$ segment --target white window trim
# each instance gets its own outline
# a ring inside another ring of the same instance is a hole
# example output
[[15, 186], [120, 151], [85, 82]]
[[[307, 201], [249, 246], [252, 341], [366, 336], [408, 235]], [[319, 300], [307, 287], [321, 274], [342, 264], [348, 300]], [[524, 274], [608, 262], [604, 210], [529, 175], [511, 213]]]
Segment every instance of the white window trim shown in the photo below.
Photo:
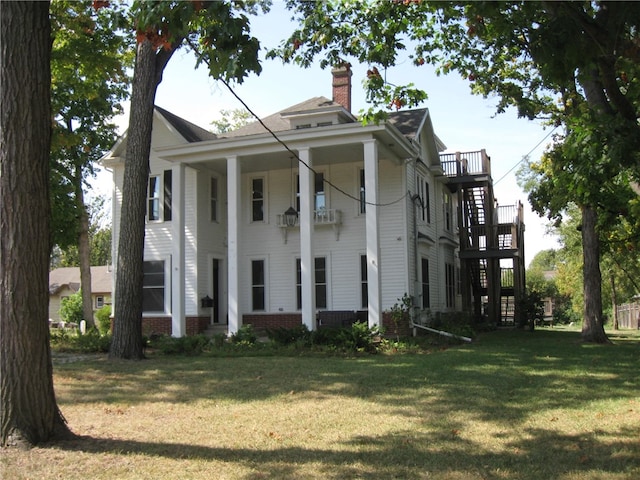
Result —
[[146, 258], [142, 261], [164, 261], [164, 286], [165, 290], [164, 301], [164, 312], [142, 312], [142, 317], [169, 317], [172, 315], [171, 308], [172, 287], [171, 270], [171, 254], [166, 256], [158, 256]]
[[[268, 223], [269, 216], [268, 189], [268, 175], [265, 173], [261, 174], [256, 174], [248, 176], [248, 184], [247, 188], [249, 201], [248, 204], [248, 219], [250, 224], [264, 224]], [[263, 220], [253, 220], [253, 180], [257, 179], [261, 179], [263, 182]]]
[[[248, 258], [248, 282], [249, 288], [248, 295], [248, 310], [253, 313], [265, 313], [270, 311], [269, 292], [269, 261], [268, 257], [262, 256], [257, 256]], [[264, 261], [264, 309], [260, 310], [254, 310], [253, 305], [253, 290], [252, 265], [254, 261]]]
[[[211, 175], [209, 179], [209, 219], [211, 223], [220, 223], [220, 207], [219, 209], [220, 201], [220, 190], [221, 182], [218, 176]], [[212, 208], [212, 201], [214, 198], [211, 190], [212, 180], [216, 182], [215, 212], [215, 220], [213, 217], [214, 212]]]
[[[163, 211], [164, 207], [163, 202], [163, 174], [161, 173], [159, 174], [150, 174], [147, 181], [146, 190], [146, 219], [147, 223], [163, 223]], [[158, 193], [158, 197], [151, 197], [149, 189], [152, 178], [157, 178], [159, 183]], [[158, 219], [151, 219], [149, 206], [152, 199], [155, 200], [157, 199], [158, 205]]]

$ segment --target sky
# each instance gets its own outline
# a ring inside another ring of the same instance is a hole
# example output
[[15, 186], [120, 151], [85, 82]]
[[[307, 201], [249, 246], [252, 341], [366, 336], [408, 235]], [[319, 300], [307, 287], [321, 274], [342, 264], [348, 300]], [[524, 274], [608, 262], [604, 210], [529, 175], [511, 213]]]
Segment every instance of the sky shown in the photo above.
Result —
[[[490, 157], [495, 195], [500, 205], [513, 205], [520, 201], [525, 205], [525, 261], [527, 265], [539, 250], [558, 248], [557, 238], [545, 232], [547, 221], [531, 210], [525, 193], [517, 185], [515, 171], [527, 154], [532, 162], [538, 160], [550, 138], [551, 129], [540, 122], [518, 119], [515, 110], [495, 115], [497, 100], [471, 94], [470, 82], [456, 74], [438, 77], [428, 65], [416, 67], [406, 56], [400, 55], [400, 66], [381, 72], [388, 82], [395, 84], [413, 83], [428, 93], [428, 99], [418, 108], [429, 108], [435, 132], [447, 147], [447, 152], [465, 152], [485, 149]], [[224, 85], [209, 78], [205, 66], [195, 70], [195, 58], [184, 50], [178, 50], [167, 65], [156, 95], [156, 105], [206, 129], [211, 129], [210, 122], [220, 118], [222, 110], [241, 109], [242, 105], [227, 89]], [[261, 118], [315, 96], [332, 97], [331, 72], [315, 66], [308, 69], [284, 64], [277, 60], [262, 60], [262, 73], [258, 76], [252, 74], [240, 85], [232, 85], [237, 95]], [[252, 33], [262, 44], [261, 58], [269, 48], [277, 46], [295, 27], [280, 1], [276, 0], [270, 12], [251, 19]], [[362, 82], [370, 65], [361, 65], [351, 60], [353, 73], [352, 82], [352, 112], [356, 114], [367, 107]], [[99, 175], [94, 185], [98, 192], [110, 194], [110, 175]], [[125, 105], [125, 115], [117, 120], [122, 132], [126, 129], [129, 105]]]

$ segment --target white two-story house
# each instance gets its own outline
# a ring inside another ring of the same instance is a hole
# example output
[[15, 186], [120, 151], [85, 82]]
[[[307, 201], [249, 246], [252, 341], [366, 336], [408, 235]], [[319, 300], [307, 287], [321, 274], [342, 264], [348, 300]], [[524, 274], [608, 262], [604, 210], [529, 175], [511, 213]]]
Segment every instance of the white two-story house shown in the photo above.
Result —
[[[333, 99], [314, 97], [228, 134], [216, 136], [158, 107], [154, 116], [144, 254], [144, 333], [166, 333], [179, 336], [201, 332], [211, 324], [225, 325], [230, 335], [247, 323], [258, 329], [305, 324], [311, 331], [325, 324], [362, 320], [373, 326], [390, 326], [389, 309], [405, 294], [411, 296], [415, 307], [432, 312], [462, 309], [457, 214], [458, 195], [451, 192], [438, 155], [446, 148], [434, 133], [428, 109], [393, 112], [385, 123], [362, 125], [350, 111], [351, 73], [347, 65], [333, 71]], [[113, 240], [116, 259], [127, 135], [102, 160], [113, 173]], [[119, 314], [116, 297], [113, 314]]]

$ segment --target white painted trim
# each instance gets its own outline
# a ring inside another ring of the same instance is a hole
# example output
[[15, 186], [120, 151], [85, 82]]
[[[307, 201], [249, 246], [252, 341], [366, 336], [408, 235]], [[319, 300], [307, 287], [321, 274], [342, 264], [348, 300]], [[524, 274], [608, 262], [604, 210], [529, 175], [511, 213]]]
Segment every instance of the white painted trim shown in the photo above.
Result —
[[379, 214], [378, 171], [378, 152], [376, 139], [364, 142], [365, 187], [366, 209], [366, 229], [368, 292], [369, 327], [382, 326], [382, 311], [380, 257]]
[[[314, 228], [313, 210], [314, 204], [314, 173], [308, 168], [301, 164], [300, 169], [300, 237], [302, 296], [302, 321], [309, 330], [316, 330], [315, 270], [313, 240]], [[311, 150], [307, 148], [298, 151], [299, 159], [309, 167], [313, 167]]]
[[240, 233], [239, 229], [241, 202], [241, 169], [239, 160], [237, 156], [231, 156], [227, 158], [227, 208], [228, 240], [228, 331], [229, 335], [237, 334], [241, 321], [241, 314], [239, 310], [239, 237]]

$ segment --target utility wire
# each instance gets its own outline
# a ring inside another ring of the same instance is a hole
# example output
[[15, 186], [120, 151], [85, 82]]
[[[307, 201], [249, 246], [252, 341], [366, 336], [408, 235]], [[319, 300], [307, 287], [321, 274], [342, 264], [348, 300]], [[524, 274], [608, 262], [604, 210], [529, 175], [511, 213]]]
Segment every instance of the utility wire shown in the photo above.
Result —
[[493, 183], [494, 187], [497, 184], [513, 171], [516, 167], [529, 158], [529, 155], [539, 147], [559, 126], [556, 126], [526, 154], [522, 156], [522, 158], [515, 164], [501, 177]]
[[[286, 143], [279, 138], [277, 134], [266, 125], [237, 94], [229, 84], [228, 82], [221, 78], [220, 80], [232, 94], [254, 118], [256, 118], [263, 128], [295, 158], [296, 158], [299, 163], [303, 165], [315, 175], [317, 172], [309, 165], [299, 157], [297, 153], [290, 148]], [[409, 191], [401, 197], [393, 201], [386, 203], [377, 203], [364, 201], [357, 197], [347, 192], [330, 181], [323, 178], [323, 182], [335, 190], [352, 199], [359, 203], [363, 203], [366, 205], [371, 205], [383, 207], [393, 205], [402, 201], [409, 195]]]
[[[260, 124], [275, 140], [301, 164], [305, 166], [310, 171], [316, 176], [317, 172], [298, 156], [298, 154], [294, 151], [283, 141], [279, 138], [277, 134], [266, 125], [263, 121], [247, 104], [234, 90], [226, 80], [220, 78], [219, 80], [243, 106]], [[363, 204], [382, 207], [394, 205], [404, 200], [411, 192], [405, 193], [402, 197], [387, 203], [378, 203], [365, 201], [353, 195], [324, 178], [323, 182], [335, 190], [341, 193], [347, 197]], [[207, 66], [210, 66], [209, 59], [204, 57], [199, 51], [197, 47], [190, 38], [186, 40], [191, 48]]]

